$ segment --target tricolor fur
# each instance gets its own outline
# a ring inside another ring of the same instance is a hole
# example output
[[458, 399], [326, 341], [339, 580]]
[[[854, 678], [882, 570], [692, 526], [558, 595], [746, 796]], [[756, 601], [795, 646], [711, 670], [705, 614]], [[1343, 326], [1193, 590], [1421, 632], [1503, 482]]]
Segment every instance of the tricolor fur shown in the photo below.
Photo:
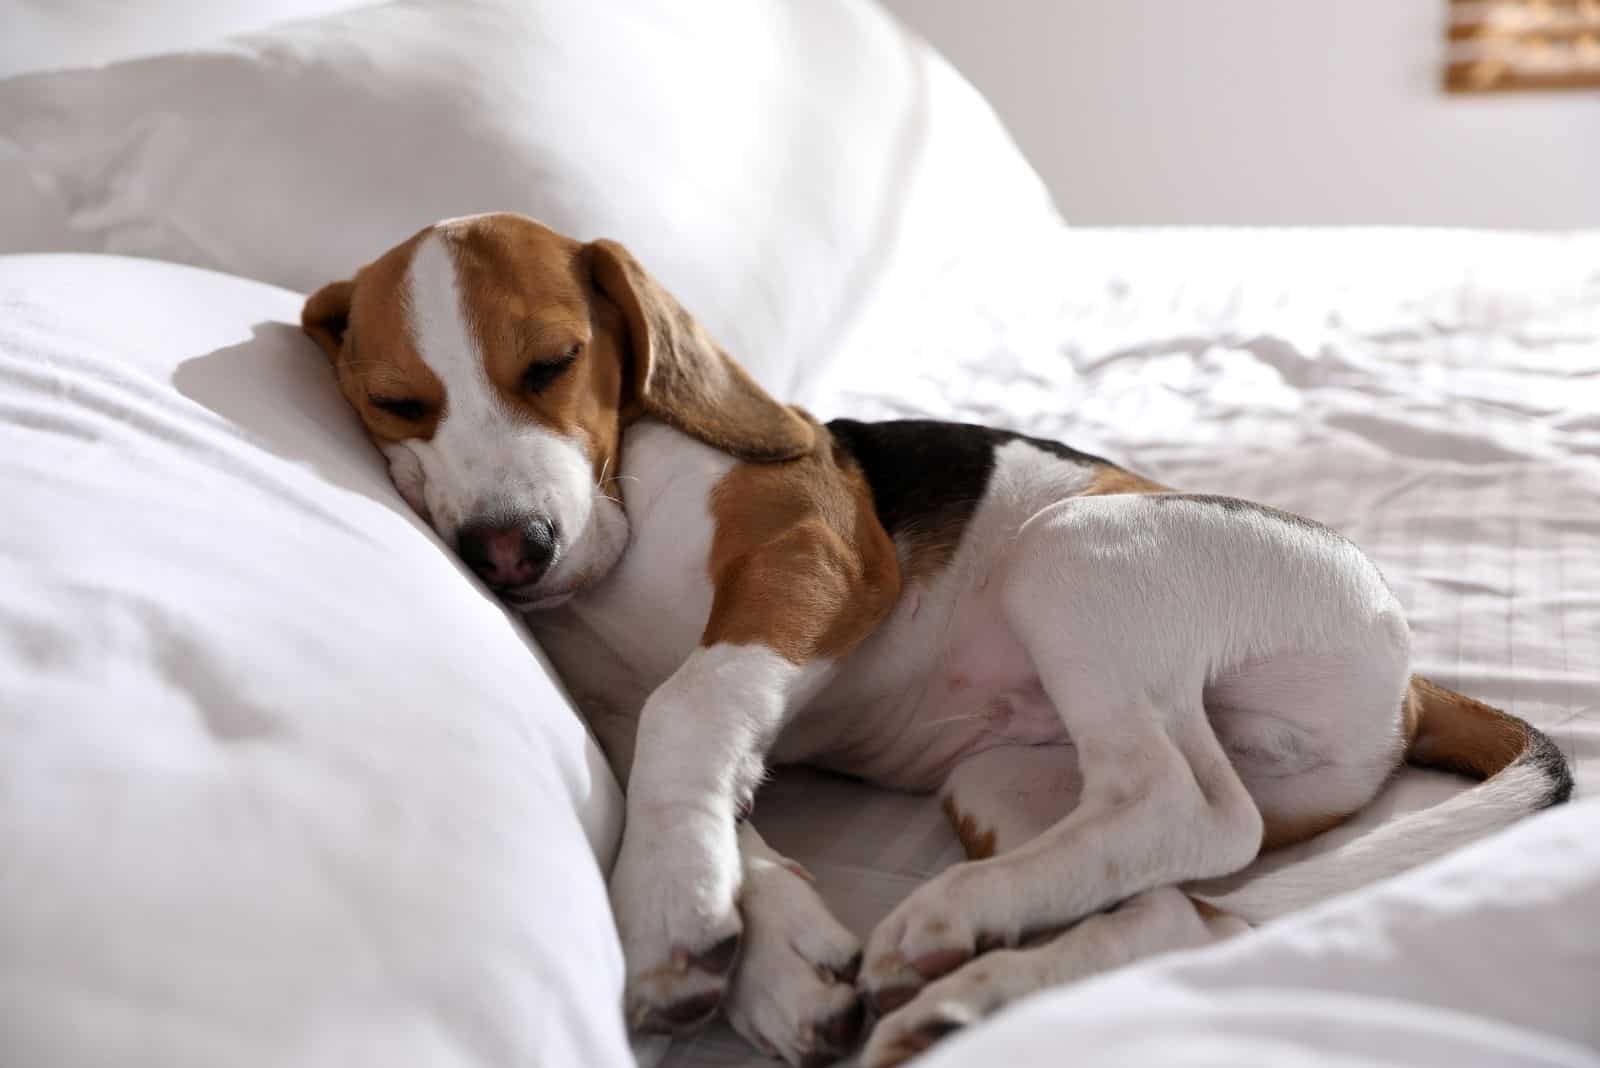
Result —
[[[402, 495], [534, 627], [628, 789], [627, 829], [610, 886], [628, 964], [627, 1016], [638, 1028], [691, 1029], [721, 1007], [751, 1042], [796, 1064], [828, 1061], [854, 1045], [865, 1001], [881, 1013], [863, 1063], [892, 1065], [1026, 992], [1163, 950], [1206, 942], [1265, 917], [1401, 869], [1567, 796], [1571, 780], [1559, 751], [1526, 723], [1410, 675], [1410, 634], [1399, 605], [1372, 563], [1350, 542], [1312, 522], [1235, 499], [1185, 495], [1056, 443], [980, 427], [930, 422], [820, 423], [769, 398], [620, 245], [572, 242], [523, 217], [492, 214], [438, 223], [307, 302], [304, 326], [333, 359], [340, 386], [385, 454]], [[921, 886], [860, 945], [830, 915], [801, 868], [769, 849], [744, 815], [772, 763], [818, 764], [898, 788], [938, 792], [972, 860]], [[1262, 850], [1314, 836], [1365, 806], [1404, 759], [1488, 780], [1455, 800], [1225, 895], [1203, 895], [1193, 883], [1238, 872]]]

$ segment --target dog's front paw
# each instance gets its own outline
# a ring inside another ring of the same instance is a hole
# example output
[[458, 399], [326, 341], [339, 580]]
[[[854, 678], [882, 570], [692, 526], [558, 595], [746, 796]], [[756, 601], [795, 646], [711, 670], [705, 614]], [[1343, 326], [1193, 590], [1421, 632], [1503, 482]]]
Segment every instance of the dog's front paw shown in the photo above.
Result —
[[803, 869], [791, 861], [777, 859], [751, 863], [742, 892], [740, 908], [745, 922], [743, 952], [726, 1005], [729, 1021], [753, 1045], [796, 1066], [826, 1065], [848, 1054], [858, 1042], [865, 1009], [853, 984], [860, 961], [860, 942], [829, 913]]
[[912, 999], [924, 985], [960, 967], [978, 953], [1009, 941], [1005, 934], [978, 930], [976, 908], [980, 896], [973, 887], [978, 866], [970, 863], [955, 866], [916, 889], [875, 928], [868, 940], [859, 985], [879, 1015], [886, 1015]]
[[742, 926], [737, 904], [741, 870], [734, 827], [718, 828], [689, 820], [676, 823], [638, 820], [630, 813], [621, 851], [611, 877], [610, 894], [626, 961], [625, 1013], [634, 1030], [676, 1033], [691, 1031], [706, 1023], [718, 1009], [738, 955]]

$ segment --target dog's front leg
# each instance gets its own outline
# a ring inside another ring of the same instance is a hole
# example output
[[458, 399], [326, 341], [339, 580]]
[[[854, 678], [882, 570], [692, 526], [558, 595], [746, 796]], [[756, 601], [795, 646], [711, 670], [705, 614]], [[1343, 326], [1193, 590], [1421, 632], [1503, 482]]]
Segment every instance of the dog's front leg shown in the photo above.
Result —
[[725, 479], [718, 491], [730, 512], [717, 527], [708, 561], [714, 596], [698, 649], [647, 700], [641, 712], [627, 792], [627, 823], [610, 888], [627, 964], [626, 1012], [635, 1028], [678, 1031], [699, 1025], [715, 1011], [737, 954], [741, 924], [738, 903], [742, 873], [736, 820], [764, 774], [764, 758], [788, 720], [822, 690], [843, 660], [892, 608], [900, 585], [893, 544], [878, 524], [866, 491], [823, 507], [810, 500], [793, 480], [811, 473], [819, 485], [847, 478], [815, 457], [789, 465], [752, 466], [738, 479]]
[[860, 955], [860, 940], [831, 914], [807, 869], [768, 846], [748, 820], [738, 828], [745, 876], [739, 901], [744, 927], [740, 956], [724, 1006], [730, 1023], [757, 1047], [796, 1066], [828, 1063], [849, 1053], [855, 1045], [864, 1020], [864, 1007], [854, 986]]
[[611, 894], [628, 968], [626, 1011], [635, 1029], [679, 1031], [698, 1026], [716, 1010], [736, 955], [741, 924], [737, 903], [742, 871], [737, 830], [738, 815], [748, 805], [763, 774], [765, 754], [781, 728], [789, 708], [802, 702], [830, 672], [828, 663], [797, 664], [764, 645], [719, 643], [701, 647], [647, 700], [641, 715], [628, 788], [623, 844], [611, 880]]

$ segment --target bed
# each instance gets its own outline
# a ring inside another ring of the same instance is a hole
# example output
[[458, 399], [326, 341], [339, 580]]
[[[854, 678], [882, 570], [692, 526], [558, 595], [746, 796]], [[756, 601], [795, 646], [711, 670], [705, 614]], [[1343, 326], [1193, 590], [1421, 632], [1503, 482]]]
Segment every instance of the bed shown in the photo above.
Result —
[[[689, 1041], [627, 1040], [616, 1009], [622, 966], [603, 891], [622, 813], [616, 786], [523, 626], [473, 582], [399, 500], [296, 320], [303, 293], [435, 217], [492, 207], [526, 210], [581, 236], [622, 236], [771, 388], [823, 415], [974, 419], [1061, 439], [1186, 489], [1244, 495], [1328, 522], [1373, 554], [1411, 614], [1420, 671], [1545, 727], [1574, 765], [1577, 800], [1440, 862], [1227, 943], [1038, 996], [934, 1050], [926, 1064], [1249, 1064], [1600, 1064], [1600, 400], [1600, 235], [1399, 231], [1093, 230], [1066, 226], [981, 99], [924, 46], [866, 3], [682, 5], [419, 1], [207, 6], [203, 27], [103, 24], [88, 54], [64, 50], [89, 2], [38, 7], [29, 40], [60, 45], [59, 59], [3, 57], [0, 99], [0, 560], [0, 1023], [7, 1063], [78, 1065], [758, 1065], [770, 1063], [720, 1024]], [[800, 769], [784, 769], [757, 799], [763, 833], [812, 869], [839, 916], [862, 934], [914, 884], [960, 855], [936, 805]], [[1270, 861], [1285, 864], [1464, 787], [1449, 777], [1407, 771], [1358, 823]], [[395, 115], [429, 125], [421, 144]]]

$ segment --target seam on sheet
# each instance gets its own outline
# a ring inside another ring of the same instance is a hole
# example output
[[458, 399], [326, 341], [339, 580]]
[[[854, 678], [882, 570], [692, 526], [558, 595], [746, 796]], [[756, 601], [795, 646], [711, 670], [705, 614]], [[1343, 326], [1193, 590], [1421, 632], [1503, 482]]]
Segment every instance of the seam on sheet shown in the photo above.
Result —
[[1507, 549], [1504, 639], [1510, 693], [1507, 710], [1526, 719], [1521, 710], [1518, 698], [1517, 659], [1515, 632], [1515, 608], [1518, 592], [1518, 555], [1521, 543], [1522, 499], [1527, 479], [1512, 479], [1509, 506], [1511, 533]]

